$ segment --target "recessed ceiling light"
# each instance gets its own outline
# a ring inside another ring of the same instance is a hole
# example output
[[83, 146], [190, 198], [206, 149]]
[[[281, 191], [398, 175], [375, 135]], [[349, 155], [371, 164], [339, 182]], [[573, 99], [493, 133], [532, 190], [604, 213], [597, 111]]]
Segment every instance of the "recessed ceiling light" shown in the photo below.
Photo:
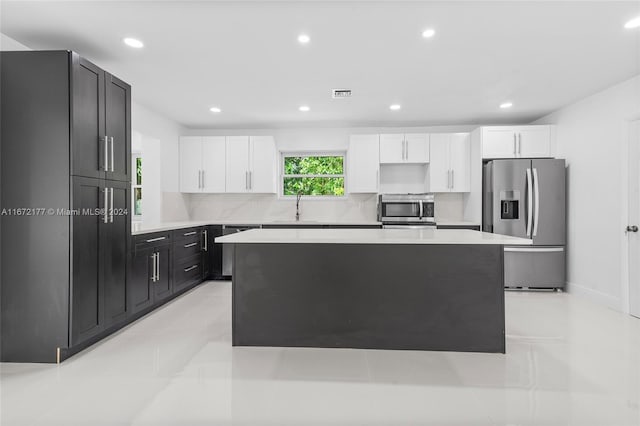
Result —
[[133, 38], [124, 38], [123, 40], [125, 44], [131, 47], [136, 48], [140, 48], [144, 47], [144, 43], [141, 41], [137, 39]]
[[310, 37], [309, 36], [305, 34], [302, 34], [298, 36], [298, 42], [302, 44], [304, 44], [309, 43], [310, 39]]
[[221, 111], [221, 109], [217, 107], [211, 107], [210, 110], [211, 112], [216, 113], [220, 113]]
[[435, 34], [435, 30], [433, 29], [427, 29], [423, 31], [422, 36], [425, 38], [430, 38], [434, 36]]
[[637, 17], [627, 22], [624, 26], [627, 29], [632, 29], [640, 27], [640, 16]]
[[299, 111], [306, 112], [310, 111], [310, 107], [305, 105], [299, 107]]
[[390, 105], [390, 110], [399, 110], [401, 109], [401, 105], [397, 104]]
[[502, 109], [507, 109], [512, 107], [513, 105], [513, 103], [511, 102], [505, 102], [499, 105], [501, 106], [498, 106]]

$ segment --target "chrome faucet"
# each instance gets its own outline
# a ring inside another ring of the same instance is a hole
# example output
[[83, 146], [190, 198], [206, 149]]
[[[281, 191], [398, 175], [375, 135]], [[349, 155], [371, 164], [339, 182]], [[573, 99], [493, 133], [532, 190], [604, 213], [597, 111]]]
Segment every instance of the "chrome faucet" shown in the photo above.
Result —
[[300, 212], [299, 207], [301, 198], [303, 194], [302, 192], [298, 192], [296, 198], [296, 213], [295, 217], [296, 221], [299, 221], [300, 219]]

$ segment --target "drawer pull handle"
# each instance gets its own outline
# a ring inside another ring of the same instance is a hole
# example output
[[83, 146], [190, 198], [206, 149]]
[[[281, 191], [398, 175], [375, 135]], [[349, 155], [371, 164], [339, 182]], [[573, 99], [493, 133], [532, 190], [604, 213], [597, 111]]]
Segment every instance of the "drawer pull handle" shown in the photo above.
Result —
[[147, 240], [145, 241], [148, 243], [160, 241], [166, 239], [166, 237], [162, 236], [164, 237], [160, 237]]
[[197, 232], [195, 231], [192, 232], [184, 233], [183, 236], [187, 236], [196, 235]]
[[193, 243], [192, 243], [184, 245], [184, 248], [189, 248], [194, 246], [198, 244], [195, 242]]
[[193, 270], [197, 268], [198, 268], [199, 265], [194, 265], [190, 267], [184, 269], [184, 272], [188, 272]]

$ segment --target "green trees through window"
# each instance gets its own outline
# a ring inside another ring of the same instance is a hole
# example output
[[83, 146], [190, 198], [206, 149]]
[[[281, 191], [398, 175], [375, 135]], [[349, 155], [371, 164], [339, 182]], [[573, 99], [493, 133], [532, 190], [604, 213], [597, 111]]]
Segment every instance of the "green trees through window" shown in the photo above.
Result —
[[133, 186], [133, 204], [134, 216], [142, 216], [142, 159], [139, 154], [134, 154], [135, 176], [135, 180]]
[[283, 181], [283, 195], [288, 196], [300, 194], [308, 196], [344, 196], [344, 156], [340, 155], [319, 155], [315, 156], [311, 155], [285, 155], [283, 168], [284, 172]]

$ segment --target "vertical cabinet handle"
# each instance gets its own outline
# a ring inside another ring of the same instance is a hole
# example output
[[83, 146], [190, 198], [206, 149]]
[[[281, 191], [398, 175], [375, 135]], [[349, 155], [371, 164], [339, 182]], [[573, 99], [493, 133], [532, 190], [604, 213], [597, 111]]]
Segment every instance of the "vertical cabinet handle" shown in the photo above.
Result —
[[110, 153], [111, 155], [111, 163], [110, 168], [111, 166], [111, 172], [114, 172], [114, 136], [110, 137], [111, 147]]
[[252, 171], [249, 171], [249, 189], [251, 190], [253, 189], [252, 180]]
[[109, 195], [109, 189], [105, 187], [104, 192], [104, 216], [103, 221], [105, 224], [108, 223], [109, 215], [108, 217], [109, 201], [108, 197]]
[[409, 152], [409, 147], [408, 142], [409, 141], [405, 140], [405, 147], [406, 145], [405, 152], [405, 160], [407, 160], [408, 162]]
[[515, 157], [517, 154], [517, 135], [515, 132], [513, 135], [513, 153]]
[[106, 134], [104, 137], [104, 172], [109, 171], [109, 165], [108, 160], [109, 162], [108, 152], [109, 138]]
[[156, 280], [159, 281], [160, 279], [160, 263], [159, 252], [156, 252]]
[[248, 171], [245, 171], [245, 189], [248, 190]]
[[455, 186], [455, 178], [454, 171], [452, 168], [451, 173], [451, 189], [453, 190]]
[[110, 223], [113, 223], [114, 221], [114, 187], [110, 188], [110, 208], [111, 206], [110, 213]]
[[203, 249], [205, 252], [208, 251], [208, 232], [205, 228], [205, 230], [203, 230]]
[[202, 170], [202, 189], [204, 189], [206, 185], [205, 180], [205, 172], [206, 171]]
[[151, 255], [152, 263], [152, 274], [151, 278], [152, 282], [156, 282], [156, 253], [154, 253]]

